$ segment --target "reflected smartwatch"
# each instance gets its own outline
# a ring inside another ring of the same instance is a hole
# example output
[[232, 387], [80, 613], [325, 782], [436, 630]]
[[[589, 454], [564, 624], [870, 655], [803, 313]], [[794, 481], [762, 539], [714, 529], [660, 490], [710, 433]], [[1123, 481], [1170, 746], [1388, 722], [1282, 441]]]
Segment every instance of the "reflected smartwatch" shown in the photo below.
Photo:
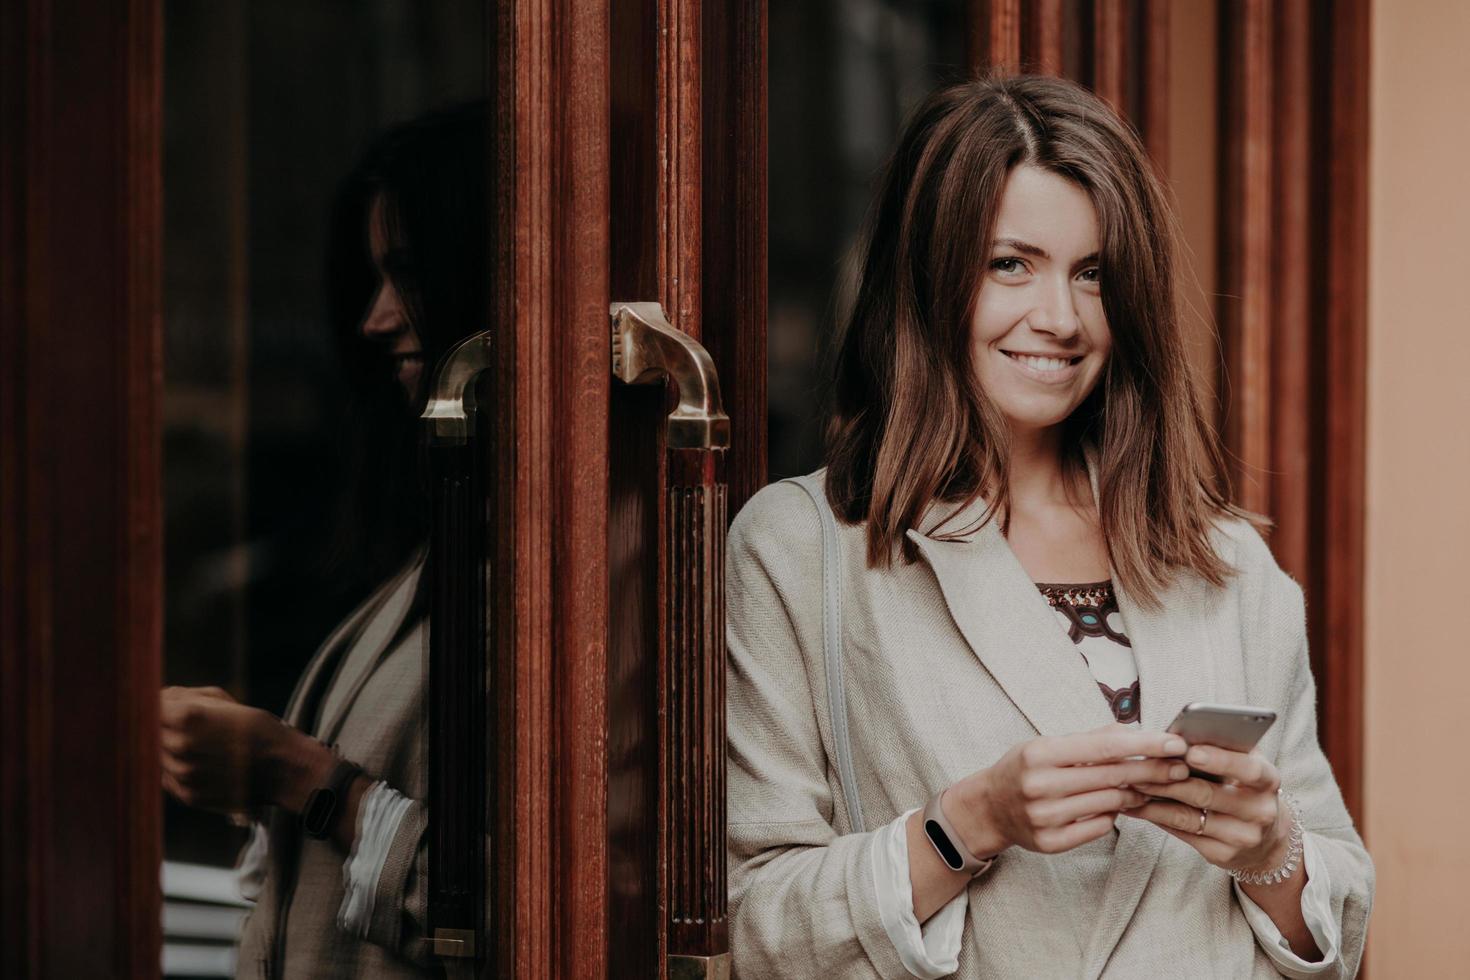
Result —
[[995, 861], [995, 857], [977, 858], [966, 848], [958, 834], [944, 815], [942, 801], [945, 791], [941, 791], [930, 800], [923, 813], [922, 822], [924, 832], [944, 863], [952, 870], [967, 873], [973, 878], [986, 872]]
[[331, 833], [352, 781], [363, 770], [354, 764], [339, 758], [323, 786], [313, 789], [307, 799], [301, 815], [303, 829], [308, 836], [317, 839], [327, 839]]

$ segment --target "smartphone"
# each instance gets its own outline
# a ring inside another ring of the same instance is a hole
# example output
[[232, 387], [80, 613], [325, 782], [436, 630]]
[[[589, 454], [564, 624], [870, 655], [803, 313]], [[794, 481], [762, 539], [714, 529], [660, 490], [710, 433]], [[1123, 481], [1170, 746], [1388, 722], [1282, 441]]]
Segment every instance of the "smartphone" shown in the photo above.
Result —
[[[1180, 735], [1191, 745], [1198, 744], [1211, 745], [1238, 752], [1249, 752], [1276, 720], [1276, 713], [1268, 709], [1250, 706], [1192, 703], [1182, 709], [1168, 728], [1168, 732]], [[1190, 768], [1191, 776], [1219, 783], [1221, 777]]]

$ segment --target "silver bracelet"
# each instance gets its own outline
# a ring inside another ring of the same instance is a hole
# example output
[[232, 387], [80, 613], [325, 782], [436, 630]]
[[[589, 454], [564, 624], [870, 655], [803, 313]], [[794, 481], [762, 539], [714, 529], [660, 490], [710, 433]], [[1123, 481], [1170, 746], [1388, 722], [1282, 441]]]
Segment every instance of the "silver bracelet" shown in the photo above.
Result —
[[1290, 878], [1302, 860], [1304, 833], [1299, 805], [1294, 797], [1282, 790], [1278, 790], [1278, 798], [1289, 810], [1291, 817], [1291, 827], [1288, 844], [1288, 850], [1284, 861], [1279, 867], [1264, 870], [1258, 869], [1232, 870], [1228, 873], [1239, 883], [1253, 886], [1276, 885]]

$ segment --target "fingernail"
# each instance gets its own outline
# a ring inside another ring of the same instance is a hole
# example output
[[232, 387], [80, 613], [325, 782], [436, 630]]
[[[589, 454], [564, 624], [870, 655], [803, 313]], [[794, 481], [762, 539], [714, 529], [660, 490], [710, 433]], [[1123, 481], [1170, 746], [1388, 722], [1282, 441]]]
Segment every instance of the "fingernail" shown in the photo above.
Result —
[[1182, 738], [1176, 737], [1171, 737], [1164, 743], [1164, 752], [1171, 754], [1181, 754], [1185, 752], [1187, 748], [1187, 744]]
[[1169, 770], [1169, 777], [1174, 780], [1182, 780], [1187, 778], [1189, 770], [1187, 766], [1183, 765], [1172, 765]]
[[1198, 747], [1190, 750], [1187, 757], [1189, 762], [1198, 765], [1207, 765], [1210, 761], [1210, 753], [1205, 749]]

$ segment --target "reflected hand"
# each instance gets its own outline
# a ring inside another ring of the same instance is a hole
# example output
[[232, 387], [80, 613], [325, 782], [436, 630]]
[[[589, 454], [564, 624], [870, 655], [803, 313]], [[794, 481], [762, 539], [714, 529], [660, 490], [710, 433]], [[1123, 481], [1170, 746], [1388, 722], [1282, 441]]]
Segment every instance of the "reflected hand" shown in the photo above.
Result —
[[[1135, 783], [1134, 788], [1155, 797], [1168, 798], [1149, 802], [1126, 815], [1152, 822], [1199, 852], [1207, 861], [1228, 871], [1279, 865], [1289, 845], [1291, 812], [1278, 801], [1280, 779], [1278, 769], [1257, 752], [1240, 753], [1213, 746], [1196, 745], [1190, 748], [1185, 759], [1195, 769], [1223, 777], [1220, 784], [1195, 777], [1163, 783]], [[1209, 812], [1201, 833], [1202, 811]]]
[[161, 691], [160, 706], [163, 788], [186, 805], [223, 812], [237, 812], [265, 804], [283, 803], [298, 782], [311, 785], [324, 760], [328, 772], [332, 764], [330, 749], [263, 710], [242, 704], [218, 687], [191, 688], [169, 687]]

